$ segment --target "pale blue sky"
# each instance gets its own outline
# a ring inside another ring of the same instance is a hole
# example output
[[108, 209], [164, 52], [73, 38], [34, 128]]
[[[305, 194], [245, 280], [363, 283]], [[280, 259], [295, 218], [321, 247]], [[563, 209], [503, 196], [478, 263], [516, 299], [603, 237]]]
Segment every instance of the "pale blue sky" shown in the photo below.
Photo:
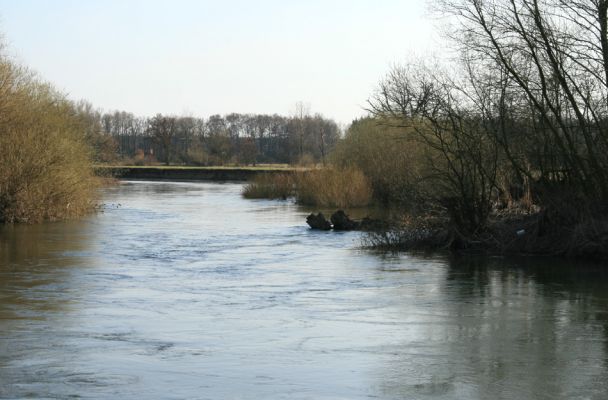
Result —
[[151, 115], [157, 113], [188, 114], [205, 117], [217, 113], [241, 112], [289, 114], [298, 100], [309, 103], [312, 110], [346, 123], [363, 114], [362, 108], [379, 80], [392, 64], [405, 61], [413, 55], [423, 56], [439, 44], [431, 21], [426, 16], [426, 2], [422, 0], [255, 0], [196, 1], [192, 0], [0, 0], [0, 28], [12, 54], [75, 99], [86, 99], [105, 110], [127, 110], [139, 115]]

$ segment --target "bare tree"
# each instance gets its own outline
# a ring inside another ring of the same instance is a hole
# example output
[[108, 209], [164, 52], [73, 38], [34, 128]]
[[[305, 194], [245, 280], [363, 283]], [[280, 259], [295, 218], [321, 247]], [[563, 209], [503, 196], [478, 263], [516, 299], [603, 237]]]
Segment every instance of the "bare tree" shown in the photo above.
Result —
[[[504, 129], [496, 137], [506, 150], [515, 168], [530, 177], [550, 182], [569, 182], [590, 197], [608, 199], [608, 27], [607, 14], [608, 2], [601, 0], [568, 1], [564, 0], [505, 0], [491, 1], [469, 0], [438, 0], [437, 5], [440, 11], [454, 18], [457, 22], [452, 36], [469, 62], [469, 73], [474, 81], [479, 75], [478, 71], [495, 71], [493, 80], [486, 82], [489, 86], [500, 88], [501, 96], [494, 97], [503, 109], [512, 101], [521, 125], [529, 127], [530, 135], [523, 139], [537, 152], [532, 157], [522, 157], [517, 154], [518, 141], [523, 137], [511, 137], [511, 133]], [[526, 163], [535, 165], [532, 169], [526, 167]]]
[[310, 105], [303, 102], [304, 101], [299, 101], [295, 104], [294, 117], [297, 121], [299, 152], [299, 158], [302, 159], [304, 152], [304, 147], [305, 125], [305, 118], [309, 117], [310, 111]]
[[170, 164], [173, 147], [173, 139], [176, 134], [177, 128], [176, 118], [165, 116], [158, 114], [150, 120], [149, 131], [154, 140], [162, 147], [164, 160], [166, 165]]
[[406, 132], [424, 144], [429, 154], [429, 172], [427, 178], [435, 182], [436, 189], [435, 196], [437, 201], [447, 208], [457, 227], [471, 234], [484, 227], [491, 208], [492, 191], [495, 185], [498, 155], [495, 144], [487, 135], [473, 103], [467, 98], [463, 83], [456, 80], [441, 70], [420, 65], [410, 65], [405, 67], [395, 67], [381, 83], [379, 89], [369, 102], [371, 112], [387, 125], [404, 128]]

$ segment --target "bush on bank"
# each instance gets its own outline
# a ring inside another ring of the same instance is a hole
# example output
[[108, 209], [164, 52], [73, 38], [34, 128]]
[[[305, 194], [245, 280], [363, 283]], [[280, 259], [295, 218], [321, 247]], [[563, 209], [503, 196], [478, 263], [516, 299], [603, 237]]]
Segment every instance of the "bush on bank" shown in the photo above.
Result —
[[87, 142], [86, 132], [87, 126], [76, 106], [48, 84], [40, 80], [31, 72], [13, 62], [5, 56], [0, 55], [0, 222], [7, 223], [22, 222], [31, 223], [75, 217], [89, 212], [93, 206], [92, 199], [98, 180], [94, 177], [91, 164], [91, 150]]
[[396, 206], [401, 208], [414, 207], [420, 202], [420, 197], [429, 191], [428, 182], [425, 178], [429, 170], [428, 164], [429, 160], [425, 157], [423, 146], [406, 130], [383, 125], [375, 118], [363, 118], [353, 122], [346, 132], [345, 137], [338, 142], [334, 151], [331, 155], [332, 164], [342, 168], [354, 168], [361, 171], [369, 181], [373, 190], [373, 197], [377, 202], [386, 206]]

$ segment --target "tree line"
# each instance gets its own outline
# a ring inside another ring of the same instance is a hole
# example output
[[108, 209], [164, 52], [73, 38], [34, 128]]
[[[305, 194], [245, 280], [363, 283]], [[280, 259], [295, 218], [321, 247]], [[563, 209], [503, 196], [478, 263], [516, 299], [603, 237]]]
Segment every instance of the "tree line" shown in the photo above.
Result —
[[89, 118], [89, 128], [99, 162], [114, 162], [120, 160], [137, 164], [160, 162], [167, 164], [202, 165], [220, 165], [227, 164], [254, 165], [258, 163], [313, 163], [324, 162], [340, 137], [340, 129], [334, 121], [318, 114], [310, 115], [306, 113], [289, 117], [277, 115], [232, 113], [225, 115], [212, 115], [208, 119], [186, 116], [175, 116], [158, 114], [152, 117], [138, 117], [131, 113], [122, 111], [103, 113], [84, 103], [80, 103], [80, 108]]

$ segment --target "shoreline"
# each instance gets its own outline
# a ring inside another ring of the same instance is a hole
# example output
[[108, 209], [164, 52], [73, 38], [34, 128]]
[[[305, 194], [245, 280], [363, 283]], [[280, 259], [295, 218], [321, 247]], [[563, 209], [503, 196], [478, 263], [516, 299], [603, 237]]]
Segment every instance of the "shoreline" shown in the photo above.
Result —
[[495, 216], [485, 229], [469, 235], [458, 232], [448, 218], [426, 225], [420, 225], [404, 223], [395, 223], [386, 230], [370, 231], [364, 240], [367, 245], [363, 246], [371, 250], [407, 252], [445, 252], [455, 255], [469, 255], [511, 257], [552, 257], [564, 259], [578, 259], [605, 262], [608, 258], [608, 235], [602, 226], [600, 230], [589, 221], [578, 221], [574, 224], [565, 224], [547, 220], [545, 211], [533, 214], [514, 216]]
[[97, 175], [104, 176], [110, 176], [116, 179], [141, 180], [178, 181], [227, 181], [244, 182], [249, 180], [260, 174], [293, 173], [300, 169], [289, 167], [280, 168], [274, 167], [194, 167], [172, 166], [97, 166], [94, 168]]

